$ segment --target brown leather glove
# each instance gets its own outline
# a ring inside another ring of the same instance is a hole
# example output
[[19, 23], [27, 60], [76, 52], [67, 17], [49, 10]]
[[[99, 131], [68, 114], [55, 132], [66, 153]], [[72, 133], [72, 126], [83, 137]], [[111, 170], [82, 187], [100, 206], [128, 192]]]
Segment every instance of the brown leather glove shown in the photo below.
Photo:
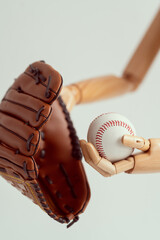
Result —
[[0, 105], [0, 175], [27, 196], [51, 217], [61, 223], [69, 223], [68, 227], [74, 222], [78, 220], [78, 215], [84, 211], [89, 200], [90, 196], [90, 191], [86, 176], [81, 161], [82, 156], [78, 139], [68, 112], [61, 98], [57, 99], [62, 85], [62, 76], [50, 66], [43, 61], [31, 64], [16, 80], [13, 85], [9, 88]]

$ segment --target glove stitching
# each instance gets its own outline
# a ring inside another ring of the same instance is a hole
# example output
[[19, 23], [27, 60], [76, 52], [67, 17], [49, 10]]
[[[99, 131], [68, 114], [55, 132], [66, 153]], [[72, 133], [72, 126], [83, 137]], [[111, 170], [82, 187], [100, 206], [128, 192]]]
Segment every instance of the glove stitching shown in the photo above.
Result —
[[38, 200], [31, 187], [30, 184], [21, 179], [16, 179], [18, 178], [14, 177], [11, 175], [5, 173], [1, 173], [0, 175], [4, 175], [5, 176], [10, 180], [17, 183], [25, 185], [27, 185], [28, 188], [30, 192], [33, 197], [33, 198], [42, 210], [44, 211], [44, 210]]
[[[39, 189], [39, 185], [35, 183], [31, 183], [34, 188], [34, 189], [37, 194], [38, 199], [39, 197], [39, 201], [42, 201], [40, 200], [44, 198], [43, 192], [42, 194], [40, 187]], [[51, 209], [47, 210], [49, 209], [45, 209], [45, 210], [50, 216], [56, 220], [55, 217], [56, 219], [57, 215], [53, 213]], [[41, 195], [39, 193], [40, 191]]]
[[77, 196], [75, 192], [72, 184], [66, 171], [63, 164], [61, 162], [59, 165], [61, 171], [64, 176], [69, 187], [71, 191], [73, 198], [77, 198]]
[[[27, 140], [18, 134], [4, 126], [5, 125], [0, 124], [0, 126], [4, 128], [5, 129], [18, 137], [24, 141], [27, 142], [29, 140]], [[37, 146], [33, 143], [29, 143], [32, 145], [35, 147]]]
[[[0, 155], [1, 160], [2, 158], [3, 160], [8, 162], [16, 166], [17, 167], [18, 167], [22, 169], [23, 169], [23, 167], [9, 160], [8, 159], [1, 156]], [[4, 167], [4, 169], [5, 169], [5, 168]]]
[[[27, 72], [24, 72], [24, 74], [25, 74], [35, 80], [36, 80], [35, 77]], [[56, 95], [58, 94], [51, 88], [48, 89]], [[47, 87], [46, 83], [45, 85], [42, 81], [38, 82], [45, 87]]]
[[51, 76], [49, 76], [48, 79], [48, 83], [46, 89], [45, 96], [46, 98], [50, 98], [51, 94], [50, 92], [50, 88]]
[[36, 83], [37, 84], [41, 81], [45, 82], [46, 80], [47, 79], [43, 76], [38, 68], [34, 67], [31, 65], [30, 64], [31, 71], [30, 69], [31, 74], [32, 72], [35, 77]]
[[38, 117], [39, 117], [42, 116], [45, 118], [46, 118], [48, 117], [41, 113], [41, 112], [44, 108], [44, 106], [41, 107], [38, 111], [32, 108], [20, 103], [14, 101], [9, 99], [3, 98], [2, 102], [3, 101], [6, 101], [14, 104], [25, 108], [25, 109], [29, 110], [38, 114], [38, 116], [37, 118], [37, 116], [36, 115], [36, 120], [38, 118], [38, 120], [35, 121], [38, 121], [40, 119]]
[[[40, 116], [44, 114], [42, 114], [40, 113], [44, 110], [44, 106], [42, 106], [37, 112], [36, 117], [36, 121], [39, 121]], [[46, 117], [45, 116], [45, 118], [46, 118]]]
[[65, 113], [65, 118], [67, 122], [68, 126], [67, 126], [69, 130], [70, 134], [71, 135], [69, 135], [71, 139], [72, 149], [72, 157], [76, 158], [78, 160], [82, 159], [82, 153], [80, 149], [80, 146], [78, 138], [76, 134], [76, 132], [73, 126], [73, 124], [71, 120], [70, 116], [63, 101], [61, 97], [58, 98], [59, 103], [62, 108], [64, 115]]
[[27, 140], [27, 144], [26, 142], [27, 146], [27, 150], [29, 153], [30, 149], [31, 141], [33, 139], [34, 135], [34, 133], [32, 133]]

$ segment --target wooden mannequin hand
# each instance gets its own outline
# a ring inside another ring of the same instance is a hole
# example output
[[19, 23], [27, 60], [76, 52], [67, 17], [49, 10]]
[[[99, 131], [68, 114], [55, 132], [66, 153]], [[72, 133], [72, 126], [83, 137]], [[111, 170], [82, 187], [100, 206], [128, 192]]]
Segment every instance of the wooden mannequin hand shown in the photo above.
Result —
[[114, 175], [116, 172], [115, 166], [109, 161], [108, 160], [101, 157], [95, 148], [92, 144], [87, 142], [84, 140], [80, 140], [80, 143], [83, 154], [86, 162], [90, 165], [101, 174], [106, 177], [108, 177]]
[[94, 168], [101, 174], [106, 177], [122, 172], [131, 173], [149, 173], [160, 172], [160, 139], [151, 139], [147, 140], [143, 138], [134, 136], [131, 136], [125, 135], [122, 140], [123, 144], [130, 147], [136, 148], [143, 151], [143, 154], [142, 152], [138, 154], [131, 156], [126, 159], [118, 161], [114, 163], [112, 163], [106, 159], [101, 157], [95, 148], [91, 143], [87, 143], [85, 140], [81, 140], [80, 143], [84, 157], [87, 163], [88, 163]]
[[153, 173], [160, 172], [160, 139], [149, 139], [150, 146], [149, 146], [148, 150], [143, 153], [138, 154], [134, 155], [134, 165], [133, 169], [126, 171], [128, 173]]

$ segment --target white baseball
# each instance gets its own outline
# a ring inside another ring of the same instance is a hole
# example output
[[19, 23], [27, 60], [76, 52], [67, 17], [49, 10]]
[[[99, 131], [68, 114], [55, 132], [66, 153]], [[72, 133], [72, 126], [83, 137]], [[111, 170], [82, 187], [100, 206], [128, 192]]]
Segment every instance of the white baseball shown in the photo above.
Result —
[[88, 131], [87, 140], [93, 144], [99, 153], [101, 157], [102, 157], [106, 158], [112, 162], [116, 162], [116, 161], [124, 159], [131, 155], [134, 149], [123, 145], [122, 141], [121, 140], [124, 135], [134, 135], [136, 134], [135, 129], [131, 122], [125, 117], [117, 113], [105, 113], [95, 118], [90, 125]]

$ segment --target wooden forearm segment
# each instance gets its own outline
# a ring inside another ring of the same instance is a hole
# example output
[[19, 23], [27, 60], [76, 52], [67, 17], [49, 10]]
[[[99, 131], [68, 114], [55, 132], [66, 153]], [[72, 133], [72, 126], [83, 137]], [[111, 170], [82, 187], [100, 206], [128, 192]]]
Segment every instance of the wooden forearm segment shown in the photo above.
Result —
[[116, 173], [124, 172], [132, 174], [136, 174], [152, 173], [160, 172], [160, 139], [149, 139], [150, 145], [151, 146], [148, 151], [147, 151], [144, 153], [135, 155], [128, 158], [129, 159], [124, 160], [114, 163], [114, 165], [116, 169]]
[[106, 76], [102, 77], [99, 77], [86, 80], [67, 86], [67, 88], [73, 92], [75, 98], [75, 102], [76, 104], [80, 103], [84, 103], [91, 102], [103, 99], [114, 97], [123, 94], [132, 90], [133, 88], [133, 84], [126, 81], [125, 79], [116, 77], [117, 76]]
[[151, 148], [146, 152], [142, 154], [140, 154], [134, 155], [134, 168], [126, 172], [129, 173], [134, 173], [132, 174], [139, 173], [153, 173], [160, 172], [160, 139], [149, 139], [151, 143]]
[[142, 40], [135, 52], [124, 71], [123, 76], [123, 78], [127, 79], [129, 81], [134, 83], [136, 89], [143, 79], [150, 66], [158, 51], [160, 47], [160, 10], [158, 10], [158, 12], [150, 26]]
[[[138, 173], [142, 174], [147, 173], [153, 173], [160, 172], [160, 139], [148, 139], [150, 140], [145, 140], [146, 145], [144, 145], [144, 150], [147, 150], [146, 152], [140, 154], [134, 155], [125, 160], [124, 160], [114, 163], [114, 165], [116, 169], [116, 173], [124, 172], [132, 174], [136, 174]], [[136, 138], [140, 139], [142, 138], [135, 137]], [[133, 138], [134, 141], [134, 137], [131, 138]], [[148, 146], [148, 150], [147, 149]]]
[[123, 94], [136, 89], [143, 79], [150, 66], [158, 51], [160, 47], [160, 9], [150, 26], [144, 37], [139, 45], [124, 71], [122, 77], [110, 76], [99, 77], [86, 80], [73, 84], [63, 88], [62, 95], [69, 111], [73, 108], [73, 106], [79, 103], [85, 103], [113, 97]]

